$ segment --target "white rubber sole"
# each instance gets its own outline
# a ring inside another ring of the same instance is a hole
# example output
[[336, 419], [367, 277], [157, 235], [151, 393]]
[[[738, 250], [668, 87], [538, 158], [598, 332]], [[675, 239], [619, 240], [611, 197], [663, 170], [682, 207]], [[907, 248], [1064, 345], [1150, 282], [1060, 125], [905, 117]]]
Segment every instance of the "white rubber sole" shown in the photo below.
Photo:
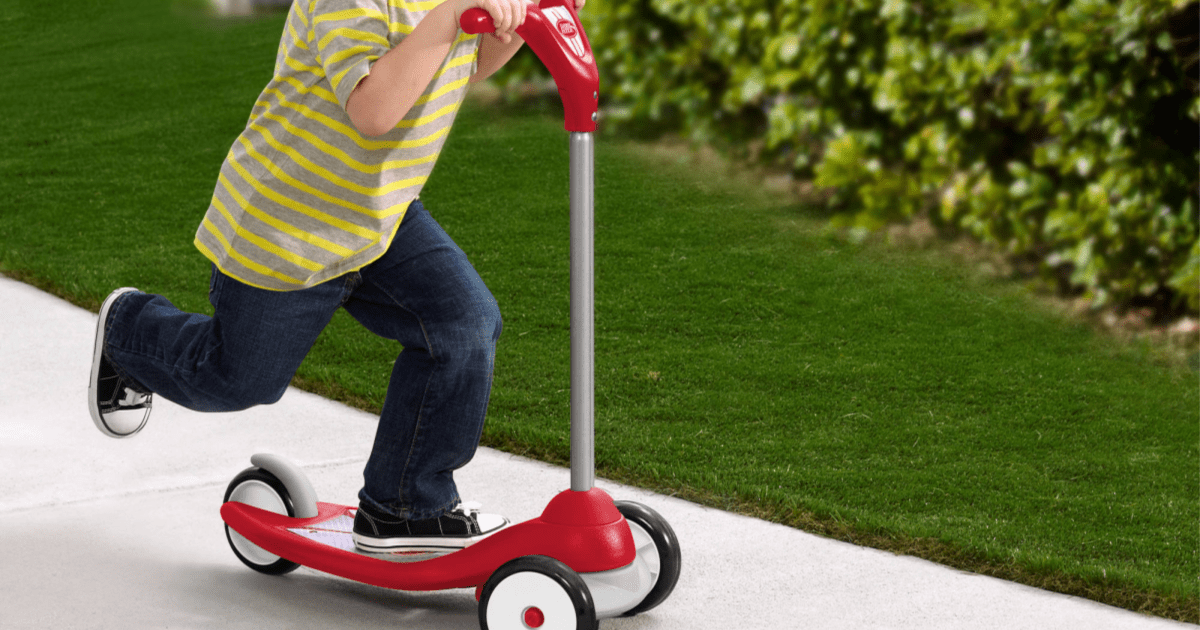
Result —
[[88, 389], [88, 403], [91, 416], [96, 427], [105, 435], [114, 438], [127, 438], [137, 433], [144, 426], [149, 413], [143, 410], [135, 410], [131, 413], [142, 414], [142, 418], [135, 428], [127, 432], [120, 432], [116, 431], [106, 423], [100, 412], [98, 405], [97, 392], [100, 365], [105, 339], [105, 325], [112, 306], [118, 297], [126, 293], [138, 291], [134, 288], [127, 287], [114, 290], [102, 303], [97, 324]]

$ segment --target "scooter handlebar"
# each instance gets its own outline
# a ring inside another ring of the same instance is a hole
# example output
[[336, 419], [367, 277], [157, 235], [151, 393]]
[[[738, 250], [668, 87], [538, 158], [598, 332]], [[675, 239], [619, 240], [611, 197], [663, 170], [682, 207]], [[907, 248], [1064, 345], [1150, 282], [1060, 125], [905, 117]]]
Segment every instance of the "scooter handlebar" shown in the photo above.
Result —
[[[555, 81], [564, 105], [566, 130], [573, 132], [595, 132], [598, 107], [598, 71], [590, 46], [574, 8], [574, 0], [542, 0], [539, 6], [529, 5], [524, 23], [516, 28], [516, 34], [526, 42], [550, 72]], [[462, 13], [459, 24], [465, 33], [476, 34], [495, 32], [493, 18], [483, 9], [476, 7]]]
[[460, 18], [460, 25], [463, 31], [469, 34], [493, 33], [495, 29], [494, 22], [491, 16], [483, 9], [477, 7], [469, 9], [462, 14]]

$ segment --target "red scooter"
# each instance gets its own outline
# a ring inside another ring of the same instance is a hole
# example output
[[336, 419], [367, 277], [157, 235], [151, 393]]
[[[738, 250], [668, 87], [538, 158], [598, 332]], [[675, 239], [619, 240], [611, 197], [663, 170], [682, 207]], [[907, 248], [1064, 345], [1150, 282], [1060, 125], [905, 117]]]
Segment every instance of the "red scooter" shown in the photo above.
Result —
[[[680, 575], [681, 555], [675, 532], [659, 514], [642, 504], [614, 500], [594, 484], [594, 219], [594, 173], [593, 140], [597, 117], [598, 73], [589, 43], [570, 0], [545, 0], [540, 7], [529, 7], [525, 23], [516, 30], [552, 73], [564, 105], [566, 130], [570, 132], [571, 366], [571, 488], [553, 497], [539, 518], [512, 525], [466, 548], [443, 555], [416, 553], [370, 554], [356, 549], [351, 536], [356, 508], [317, 501], [314, 489], [300, 468], [278, 456], [259, 453], [251, 458], [252, 467], [237, 475], [229, 485], [221, 511], [229, 543], [239, 559], [254, 570], [279, 575], [303, 566], [360, 582], [393, 589], [419, 591], [475, 587], [481, 628], [485, 630], [523, 629], [527, 628], [596, 630], [600, 618], [632, 615], [654, 608], [670, 595]], [[464, 12], [460, 24], [466, 33], [494, 32], [491, 17], [480, 8]]]

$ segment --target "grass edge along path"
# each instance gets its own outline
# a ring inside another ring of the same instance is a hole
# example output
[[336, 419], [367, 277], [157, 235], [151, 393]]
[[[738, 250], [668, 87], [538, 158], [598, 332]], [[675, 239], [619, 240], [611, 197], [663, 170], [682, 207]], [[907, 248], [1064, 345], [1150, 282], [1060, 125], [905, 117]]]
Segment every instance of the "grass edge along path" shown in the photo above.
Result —
[[[597, 464], [597, 476], [616, 482], [645, 489], [712, 508], [772, 522], [831, 539], [905, 556], [911, 556], [960, 570], [992, 577], [1062, 594], [1076, 596], [1147, 615], [1194, 623], [1200, 622], [1200, 600], [1180, 595], [1150, 591], [1115, 580], [1096, 581], [1055, 571], [1039, 571], [1016, 562], [993, 559], [933, 538], [922, 538], [856, 527], [854, 523], [780, 505], [770, 505], [753, 500], [716, 494], [703, 488], [667, 486], [634, 471], [616, 469]], [[483, 441], [481, 445], [552, 464], [569, 467], [570, 461], [554, 450], [492, 437]]]

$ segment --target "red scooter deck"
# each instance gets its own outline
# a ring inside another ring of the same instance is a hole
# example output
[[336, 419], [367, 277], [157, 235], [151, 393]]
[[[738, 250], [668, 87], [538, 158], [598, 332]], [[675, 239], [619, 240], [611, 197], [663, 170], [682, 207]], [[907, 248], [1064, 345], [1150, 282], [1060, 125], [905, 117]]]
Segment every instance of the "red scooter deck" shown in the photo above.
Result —
[[304, 566], [368, 584], [397, 590], [424, 591], [480, 586], [504, 563], [521, 556], [544, 555], [560, 560], [578, 573], [607, 571], [628, 565], [635, 560], [636, 552], [630, 528], [605, 491], [595, 488], [585, 492], [563, 491], [552, 500], [540, 517], [510, 526], [462, 550], [440, 555], [421, 553], [371, 554], [355, 550], [352, 538], [352, 525], [356, 508], [318, 501], [316, 518], [292, 518], [232, 501], [222, 505], [221, 518], [235, 531], [264, 550]]

